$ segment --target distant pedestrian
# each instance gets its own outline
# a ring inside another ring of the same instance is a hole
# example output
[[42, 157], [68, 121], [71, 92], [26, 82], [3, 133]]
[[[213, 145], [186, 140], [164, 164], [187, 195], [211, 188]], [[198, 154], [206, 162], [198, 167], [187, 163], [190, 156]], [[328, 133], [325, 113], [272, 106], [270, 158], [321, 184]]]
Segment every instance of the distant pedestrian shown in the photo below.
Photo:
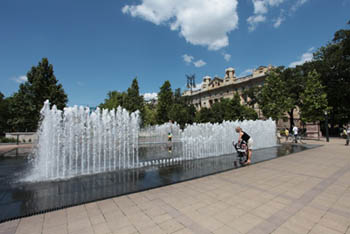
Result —
[[349, 145], [350, 137], [350, 124], [348, 124], [346, 131], [346, 145], [348, 146]]
[[285, 133], [286, 141], [288, 141], [289, 133], [289, 132], [288, 128], [285, 128]]
[[172, 126], [173, 122], [174, 121], [170, 120], [169, 119], [170, 129], [168, 133], [168, 152], [171, 153], [172, 153], [172, 140], [173, 136], [172, 131]]
[[297, 143], [297, 139], [298, 133], [299, 130], [297, 126], [294, 126], [292, 130], [293, 131], [294, 139], [295, 143]]

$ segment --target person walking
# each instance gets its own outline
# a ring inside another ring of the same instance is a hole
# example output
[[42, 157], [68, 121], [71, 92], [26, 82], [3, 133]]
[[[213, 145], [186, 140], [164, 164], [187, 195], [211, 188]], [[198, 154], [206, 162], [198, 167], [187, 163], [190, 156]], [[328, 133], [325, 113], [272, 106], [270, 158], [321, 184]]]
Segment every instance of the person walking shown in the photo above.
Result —
[[288, 141], [289, 133], [289, 132], [288, 128], [285, 128], [285, 132], [286, 142]]
[[346, 134], [346, 145], [348, 146], [349, 145], [350, 137], [350, 124], [347, 125]]
[[296, 127], [295, 125], [292, 130], [293, 131], [294, 139], [295, 143], [297, 143], [298, 129], [297, 125]]

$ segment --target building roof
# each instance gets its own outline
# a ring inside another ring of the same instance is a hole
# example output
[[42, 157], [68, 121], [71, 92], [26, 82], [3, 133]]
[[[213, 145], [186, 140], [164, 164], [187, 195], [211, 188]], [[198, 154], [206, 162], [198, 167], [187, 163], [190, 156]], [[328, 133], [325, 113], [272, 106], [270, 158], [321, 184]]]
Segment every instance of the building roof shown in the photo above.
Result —
[[211, 84], [216, 80], [221, 81], [219, 82], [223, 82], [223, 79], [219, 77], [215, 77], [210, 81], [209, 86]]

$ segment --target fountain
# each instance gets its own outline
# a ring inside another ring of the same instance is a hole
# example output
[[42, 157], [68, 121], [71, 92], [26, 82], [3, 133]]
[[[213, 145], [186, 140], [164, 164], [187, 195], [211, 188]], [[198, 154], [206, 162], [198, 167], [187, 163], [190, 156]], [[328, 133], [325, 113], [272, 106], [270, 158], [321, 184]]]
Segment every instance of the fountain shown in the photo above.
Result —
[[[115, 110], [97, 109], [92, 111], [88, 108], [74, 106], [65, 108], [63, 112], [59, 110], [54, 105], [50, 110], [50, 102], [46, 101], [41, 111], [42, 121], [39, 130], [39, 139], [34, 158], [34, 169], [26, 179], [31, 181], [42, 180], [64, 179], [76, 176], [90, 174], [155, 165], [167, 164], [176, 161], [189, 160], [233, 154], [232, 141], [238, 138], [235, 127], [240, 126], [251, 135], [255, 142], [254, 149], [276, 146], [275, 130], [275, 124], [272, 120], [262, 121], [225, 121], [221, 124], [213, 123], [187, 125], [182, 131], [178, 124], [167, 123], [139, 130], [139, 112], [130, 113], [120, 107]], [[165, 149], [170, 143], [173, 150], [169, 154]], [[167, 136], [170, 131], [173, 136], [169, 143]]]
[[90, 109], [76, 106], [65, 108], [63, 112], [59, 110], [54, 106], [50, 110], [50, 103], [46, 101], [41, 111], [42, 121], [38, 133], [38, 144], [34, 156], [34, 168], [27, 180], [41, 180], [60, 179], [87, 174], [92, 174], [135, 167], [138, 163], [138, 147], [139, 117], [138, 112], [129, 114], [126, 110], [119, 107], [115, 110], [101, 110], [98, 108], [94, 111], [90, 111]]
[[[310, 148], [316, 146], [287, 145], [276, 146], [275, 124], [272, 120], [262, 121], [226, 121], [220, 124], [213, 124], [209, 123], [188, 125], [182, 130], [177, 124], [168, 123], [161, 125], [140, 129], [138, 112], [130, 113], [120, 107], [115, 110], [103, 110], [97, 109], [92, 111], [88, 108], [74, 106], [66, 108], [62, 111], [53, 106], [47, 101], [41, 111], [42, 118], [38, 133], [38, 141], [34, 151], [30, 157], [16, 157], [0, 158], [0, 185], [1, 189], [0, 204], [0, 223], [13, 218], [21, 217], [65, 207], [150, 189], [237, 168], [232, 141], [238, 138], [235, 127], [239, 125], [254, 138], [254, 151], [251, 163], [256, 163]], [[172, 140], [168, 141], [168, 132], [172, 132]]]

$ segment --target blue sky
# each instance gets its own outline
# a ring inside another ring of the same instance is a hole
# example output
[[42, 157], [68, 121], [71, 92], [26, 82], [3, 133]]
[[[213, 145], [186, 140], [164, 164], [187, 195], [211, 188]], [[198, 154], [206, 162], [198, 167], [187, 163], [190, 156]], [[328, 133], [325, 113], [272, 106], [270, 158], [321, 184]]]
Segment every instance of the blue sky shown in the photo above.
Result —
[[102, 102], [110, 90], [126, 91], [134, 77], [138, 77], [141, 93], [157, 93], [164, 80], [170, 80], [173, 88], [185, 88], [186, 79], [185, 74], [195, 74], [198, 84], [204, 75], [223, 76], [225, 68], [234, 66], [237, 75], [244, 75], [261, 65], [280, 65], [291, 66], [312, 59], [312, 52], [332, 39], [334, 32], [339, 29], [347, 27], [346, 23], [350, 18], [350, 0], [165, 0], [126, 0], [122, 1], [108, 0], [100, 1], [92, 0], [58, 1], [36, 0], [0, 0], [0, 92], [8, 96], [17, 91], [19, 83], [24, 81], [26, 73], [45, 56], [53, 64], [56, 77], [63, 86], [69, 98], [69, 105], [84, 105], [95, 106]]

